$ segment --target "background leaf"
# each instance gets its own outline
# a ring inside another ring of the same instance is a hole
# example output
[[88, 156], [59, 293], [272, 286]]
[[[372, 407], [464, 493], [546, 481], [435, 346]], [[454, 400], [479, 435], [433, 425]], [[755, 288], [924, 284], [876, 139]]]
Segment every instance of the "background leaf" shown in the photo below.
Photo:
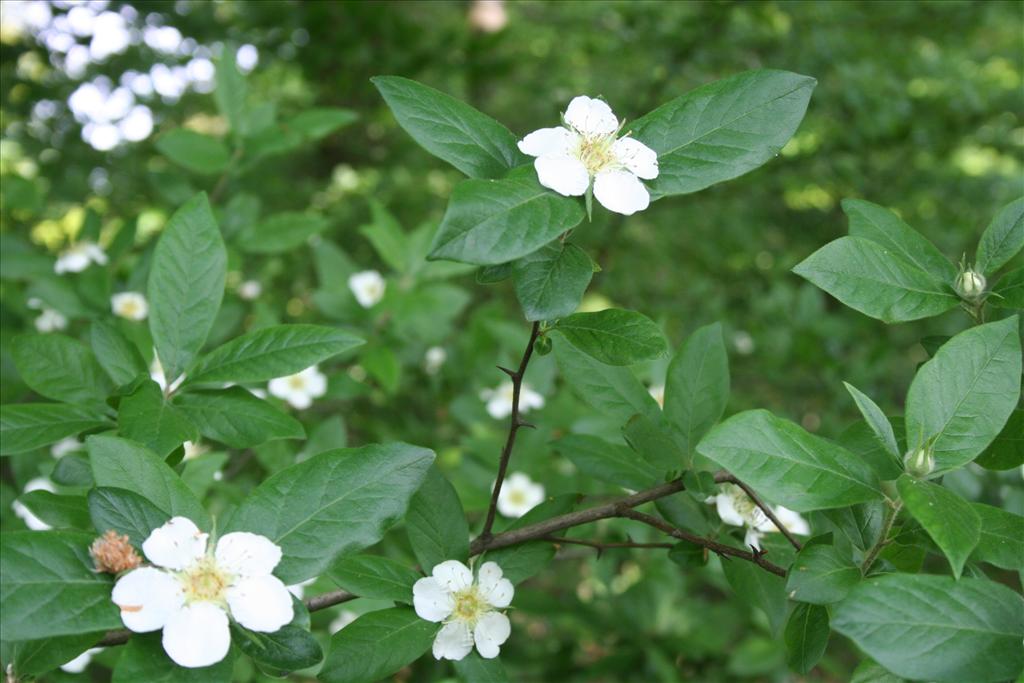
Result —
[[155, 145], [158, 150], [174, 163], [194, 173], [205, 175], [215, 175], [226, 170], [231, 160], [231, 153], [225, 144], [219, 139], [184, 128], [177, 128], [164, 134], [157, 139]]
[[122, 488], [110, 487], [98, 487], [91, 490], [88, 495], [88, 509], [91, 521], [99, 536], [110, 530], [128, 536], [131, 543], [139, 550], [152, 531], [167, 522], [171, 515], [160, 509], [145, 497], [133, 491]]
[[16, 336], [11, 343], [11, 353], [18, 371], [25, 383], [41, 396], [68, 403], [98, 403], [105, 400], [111, 389], [111, 384], [91, 351], [78, 341], [66, 336], [57, 334], [39, 334]]
[[571, 243], [552, 242], [540, 249], [514, 262], [512, 268], [514, 290], [527, 321], [553, 320], [570, 315], [577, 309], [594, 272], [594, 265], [590, 258], [582, 249]]
[[792, 670], [802, 674], [808, 673], [820, 660], [826, 649], [830, 633], [828, 612], [825, 607], [799, 602], [792, 611], [785, 627], [784, 636], [787, 653], [787, 663]]
[[301, 439], [305, 437], [305, 430], [299, 421], [241, 387], [231, 387], [217, 391], [191, 391], [175, 398], [175, 406], [195, 424], [204, 437], [220, 442], [232, 448], [249, 448], [277, 439]]
[[665, 354], [666, 342], [660, 328], [647, 317], [634, 311], [615, 309], [607, 309], [591, 313], [577, 313], [563, 318], [552, 328], [561, 334], [570, 343], [594, 358], [609, 365], [629, 365], [644, 360], [650, 360]]
[[668, 367], [665, 384], [664, 415], [679, 437], [682, 451], [689, 457], [695, 452], [697, 444], [713, 425], [721, 419], [728, 401], [730, 381], [728, 359], [722, 336], [721, 324], [715, 323], [698, 329], [678, 348]]
[[125, 438], [138, 442], [163, 458], [186, 441], [198, 441], [199, 432], [195, 424], [181, 411], [166, 400], [158, 384], [150, 379], [141, 383], [133, 393], [121, 399], [118, 412], [118, 433]]
[[402, 563], [386, 557], [360, 554], [341, 558], [331, 566], [328, 572], [329, 577], [340, 587], [364, 598], [382, 599], [411, 604], [413, 585], [422, 575]]
[[431, 467], [427, 472], [422, 484], [410, 501], [406, 516], [406, 528], [410, 543], [424, 573], [429, 574], [434, 566], [448, 559], [453, 559], [465, 562], [469, 554], [469, 531], [462, 505], [454, 488], [436, 467]]
[[980, 518], [968, 502], [955, 493], [937, 484], [916, 479], [903, 474], [896, 482], [899, 493], [907, 510], [914, 516], [948, 558], [955, 577], [959, 578], [964, 564], [979, 541], [981, 526]]
[[975, 268], [987, 276], [991, 275], [1012, 259], [1024, 246], [1024, 196], [1002, 208], [983, 233], [977, 249]]
[[0, 407], [0, 453], [6, 455], [24, 452], [54, 443], [66, 437], [75, 435], [84, 431], [103, 428], [112, 425], [98, 408], [61, 404], [35, 403], [31, 404], [7, 405]]
[[421, 619], [410, 607], [395, 607], [364, 614], [332, 637], [330, 650], [318, 677], [328, 683], [372, 683], [386, 677], [417, 659], [431, 647], [435, 636], [441, 625]]

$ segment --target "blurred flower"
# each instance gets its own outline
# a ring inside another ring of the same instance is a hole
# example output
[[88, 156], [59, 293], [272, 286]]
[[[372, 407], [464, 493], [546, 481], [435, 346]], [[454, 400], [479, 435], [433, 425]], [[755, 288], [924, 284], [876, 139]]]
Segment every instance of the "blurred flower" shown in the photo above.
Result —
[[119, 535], [115, 530], [107, 530], [103, 535], [95, 540], [90, 547], [90, 554], [93, 560], [97, 571], [103, 573], [117, 574], [137, 568], [141, 563], [141, 559], [130, 543], [127, 535]]
[[59, 255], [54, 268], [56, 274], [62, 274], [66, 272], [80, 272], [88, 268], [91, 263], [105, 265], [108, 259], [104, 251], [94, 242], [83, 240], [70, 246]]
[[[760, 549], [760, 540], [765, 533], [778, 532], [778, 528], [746, 494], [740, 487], [733, 484], [723, 484], [720, 488], [720, 493], [709, 498], [707, 502], [715, 504], [720, 518], [724, 523], [734, 526], [746, 526], [747, 530], [744, 541], [745, 545]], [[773, 506], [772, 511], [787, 530], [797, 535], [807, 535], [811, 532], [808, 523], [797, 513], [782, 506]]]
[[184, 374], [176, 378], [168, 386], [168, 380], [162, 365], [155, 350], [154, 351], [154, 357], [150, 367], [150, 378], [157, 383], [165, 394], [173, 393], [181, 384], [185, 378]]
[[374, 270], [368, 270], [353, 274], [348, 281], [349, 287], [359, 304], [365, 308], [370, 308], [377, 304], [383, 297], [387, 285], [380, 273]]
[[516, 472], [509, 474], [504, 481], [498, 497], [497, 506], [498, 512], [508, 518], [519, 518], [545, 500], [545, 490], [543, 485], [532, 481], [530, 477], [523, 473]]
[[58, 459], [70, 453], [81, 449], [82, 443], [74, 437], [67, 437], [52, 445], [50, 451], [52, 457]]
[[294, 616], [292, 598], [284, 584], [272, 574], [282, 555], [280, 547], [263, 536], [247, 532], [232, 532], [221, 537], [214, 548], [207, 548], [208, 534], [201, 532], [191, 520], [178, 516], [152, 531], [142, 546], [145, 557], [156, 566], [136, 569], [121, 577], [114, 586], [111, 600], [121, 609], [121, 619], [128, 629], [140, 633], [163, 630], [162, 645], [169, 657], [180, 666], [191, 668], [208, 666], [220, 661], [227, 655], [231, 644], [229, 617], [252, 631], [272, 633], [291, 621]]
[[37, 330], [42, 333], [47, 333], [66, 329], [68, 322], [67, 318], [59, 312], [53, 309], [47, 308], [43, 308], [40, 315], [34, 320], [34, 324]]
[[312, 405], [313, 399], [323, 396], [326, 392], [327, 382], [325, 376], [318, 370], [317, 366], [312, 366], [296, 374], [272, 379], [268, 385], [269, 394], [286, 401], [296, 409], [305, 409]]
[[487, 33], [495, 33], [504, 28], [509, 21], [503, 0], [474, 0], [470, 9], [468, 17], [469, 22], [472, 27]]
[[335, 619], [330, 622], [328, 629], [330, 634], [333, 635], [350, 624], [359, 616], [354, 612], [350, 610], [342, 610]]
[[645, 145], [627, 136], [615, 139], [622, 125], [604, 101], [579, 95], [571, 101], [562, 118], [567, 127], [545, 128], [532, 132], [517, 144], [523, 153], [537, 158], [534, 163], [540, 184], [566, 196], [581, 196], [587, 192], [593, 179], [593, 196], [609, 211], [629, 215], [647, 208], [650, 200], [648, 191], [640, 179], [655, 179], [659, 174], [657, 154]]
[[187, 441], [183, 442], [182, 446], [184, 451], [183, 460], [189, 460], [197, 458], [207, 452], [208, 452], [209, 448], [200, 442]]
[[749, 355], [755, 350], [755, 342], [751, 335], [745, 331], [740, 330], [734, 333], [733, 338], [733, 344], [737, 352], [741, 355]]
[[[21, 519], [30, 530], [37, 531], [51, 530], [51, 526], [39, 518], [17, 499], [11, 505], [14, 514]], [[24, 488], [23, 493], [28, 493], [34, 491], [41, 490], [55, 493], [56, 489], [51, 481], [44, 477], [38, 477], [30, 480]]]
[[111, 298], [111, 305], [112, 311], [115, 315], [129, 320], [138, 321], [144, 320], [148, 314], [148, 302], [143, 294], [136, 292], [122, 292], [114, 294]]
[[73, 659], [60, 666], [61, 670], [67, 673], [76, 674], [84, 672], [94, 656], [103, 650], [103, 648], [96, 648], [91, 648], [87, 650]]
[[514, 594], [514, 587], [494, 561], [482, 564], [475, 582], [471, 569], [457, 560], [447, 560], [435, 566], [431, 576], [418, 579], [413, 587], [414, 608], [418, 616], [430, 622], [444, 622], [433, 643], [433, 655], [438, 659], [462, 660], [475, 647], [482, 658], [492, 659], [498, 656], [500, 647], [509, 637], [511, 628], [509, 619], [505, 614], [495, 610], [509, 607]]
[[424, 359], [424, 363], [425, 371], [429, 374], [436, 374], [445, 362], [447, 358], [447, 352], [443, 347], [437, 346], [427, 348]]
[[651, 385], [648, 390], [649, 394], [653, 397], [659, 406], [659, 407], [664, 408], [665, 391], [665, 386], [661, 383], [656, 385]]
[[301, 600], [304, 596], [306, 587], [311, 585], [316, 581], [316, 577], [300, 582], [300, 583], [287, 586], [288, 591], [295, 597]]
[[244, 300], [249, 301], [257, 299], [262, 294], [262, 286], [258, 280], [245, 280], [238, 288], [238, 296]]
[[[480, 398], [486, 402], [487, 411], [494, 419], [501, 419], [512, 414], [514, 391], [514, 384], [508, 380], [495, 389], [486, 389], [480, 392]], [[541, 408], [545, 405], [543, 396], [534, 391], [524, 382], [521, 387], [519, 405], [519, 410], [524, 413], [534, 408]]]

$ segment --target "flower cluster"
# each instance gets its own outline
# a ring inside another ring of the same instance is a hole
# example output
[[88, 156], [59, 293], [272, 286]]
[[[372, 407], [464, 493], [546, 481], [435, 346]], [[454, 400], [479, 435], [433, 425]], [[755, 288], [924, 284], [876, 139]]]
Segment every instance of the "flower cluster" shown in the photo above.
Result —
[[[706, 501], [715, 504], [719, 516], [724, 523], [734, 526], [747, 527], [744, 543], [756, 549], [761, 549], [760, 540], [765, 533], [780, 532], [776, 526], [741, 488], [733, 484], [722, 484], [719, 493]], [[800, 535], [807, 535], [811, 532], [808, 523], [797, 513], [782, 506], [773, 506], [772, 511], [788, 532]]]

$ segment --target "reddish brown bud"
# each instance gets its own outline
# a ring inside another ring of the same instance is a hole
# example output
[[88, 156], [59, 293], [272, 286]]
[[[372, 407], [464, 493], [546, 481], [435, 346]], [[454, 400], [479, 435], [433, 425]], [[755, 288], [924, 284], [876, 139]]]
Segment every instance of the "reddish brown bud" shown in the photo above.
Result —
[[107, 530], [103, 536], [96, 539], [90, 547], [90, 554], [94, 561], [97, 571], [107, 573], [116, 574], [137, 568], [141, 563], [141, 558], [131, 545], [127, 536], [118, 534], [113, 530]]

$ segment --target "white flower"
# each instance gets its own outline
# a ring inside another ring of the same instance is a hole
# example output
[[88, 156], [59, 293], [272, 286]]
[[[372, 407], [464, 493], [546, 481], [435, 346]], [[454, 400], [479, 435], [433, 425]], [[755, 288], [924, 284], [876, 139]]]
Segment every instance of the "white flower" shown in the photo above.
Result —
[[185, 380], [185, 375], [183, 374], [177, 378], [169, 385], [165, 372], [157, 354], [154, 349], [154, 357], [150, 367], [150, 378], [157, 383], [165, 394], [173, 393], [181, 384]]
[[113, 587], [112, 600], [121, 610], [121, 618], [127, 628], [140, 633], [163, 630], [162, 641], [165, 652], [178, 665], [191, 668], [209, 666], [224, 659], [230, 647], [229, 617], [251, 631], [275, 632], [293, 619], [292, 597], [283, 583], [271, 573], [281, 559], [281, 549], [267, 538], [248, 532], [233, 532], [221, 537], [214, 548], [208, 547], [208, 534], [201, 532], [191, 520], [178, 516], [152, 531], [142, 546], [145, 557], [156, 566], [138, 568], [122, 576]]
[[111, 299], [111, 307], [114, 314], [122, 318], [135, 321], [140, 321], [145, 319], [148, 314], [148, 302], [143, 294], [136, 292], [123, 292], [112, 295]]
[[733, 338], [733, 343], [737, 352], [742, 355], [749, 355], [755, 350], [755, 343], [753, 338], [748, 332], [740, 330], [734, 333]]
[[335, 619], [331, 621], [328, 628], [331, 635], [336, 633], [350, 624], [359, 616], [354, 612], [350, 610], [342, 610]]
[[94, 655], [102, 651], [103, 648], [91, 648], [87, 650], [73, 659], [60, 666], [60, 669], [68, 673], [75, 674], [82, 673], [88, 666]]
[[92, 262], [104, 266], [108, 260], [104, 251], [94, 242], [83, 240], [70, 246], [59, 255], [54, 267], [55, 273], [60, 274], [67, 272], [80, 272], [86, 269]]
[[368, 270], [356, 273], [350, 276], [348, 281], [349, 287], [359, 304], [365, 308], [370, 308], [377, 304], [384, 296], [386, 285], [385, 281], [379, 272], [374, 270]]
[[[512, 414], [514, 384], [508, 380], [495, 389], [486, 389], [480, 392], [480, 398], [486, 402], [487, 411], [494, 419], [501, 419]], [[528, 384], [523, 383], [520, 392], [519, 410], [524, 413], [534, 408], [541, 408], [545, 405], [543, 396], [531, 389]]]
[[429, 374], [436, 374], [440, 369], [447, 359], [447, 353], [443, 347], [435, 346], [430, 348], [425, 352], [424, 363], [425, 371]]
[[294, 375], [272, 379], [267, 386], [270, 394], [286, 401], [296, 409], [307, 409], [312, 403], [314, 398], [322, 397], [326, 392], [327, 384], [326, 377], [318, 370], [317, 366], [312, 366]]
[[[30, 530], [37, 531], [51, 530], [51, 526], [39, 518], [24, 505], [20, 501], [16, 500], [12, 503], [11, 507], [16, 516], [22, 519], [25, 524]], [[51, 481], [44, 477], [38, 477], [30, 480], [25, 487], [23, 493], [27, 493], [38, 490], [44, 490], [55, 494], [56, 490]]]
[[495, 610], [509, 607], [514, 594], [514, 588], [511, 582], [503, 577], [502, 569], [495, 562], [486, 562], [480, 568], [475, 582], [471, 570], [459, 561], [449, 560], [433, 567], [432, 576], [419, 579], [413, 586], [413, 604], [417, 615], [428, 621], [445, 623], [434, 640], [433, 653], [436, 659], [462, 660], [473, 648], [474, 644], [480, 656], [489, 660], [498, 656], [500, 647], [509, 637], [511, 628], [509, 618], [503, 613]]
[[[723, 484], [720, 488], [720, 493], [709, 498], [707, 502], [716, 504], [718, 514], [722, 521], [733, 526], [746, 526], [747, 530], [744, 541], [745, 545], [760, 549], [760, 540], [765, 533], [778, 532], [778, 528], [746, 494], [740, 487], [733, 484]], [[800, 535], [807, 535], [811, 532], [808, 523], [797, 513], [782, 506], [775, 506], [771, 509], [787, 531]]]
[[68, 322], [67, 318], [58, 311], [48, 308], [43, 308], [40, 315], [34, 320], [34, 324], [37, 330], [42, 333], [47, 333], [66, 329]]
[[657, 154], [641, 142], [627, 136], [616, 138], [621, 126], [608, 104], [601, 100], [579, 95], [571, 101], [563, 116], [564, 127], [545, 128], [532, 132], [517, 144], [523, 153], [537, 158], [534, 163], [540, 184], [566, 196], [580, 196], [585, 194], [593, 181], [593, 195], [607, 210], [626, 215], [648, 208], [650, 199], [648, 191], [640, 179], [655, 179], [659, 173]]
[[257, 280], [249, 280], [242, 282], [238, 289], [238, 294], [241, 299], [249, 301], [257, 299], [262, 294], [262, 285]]
[[51, 445], [50, 453], [52, 457], [58, 459], [70, 453], [81, 449], [83, 444], [74, 437], [67, 437]]
[[498, 497], [497, 506], [497, 511], [505, 517], [516, 518], [521, 517], [542, 502], [545, 498], [545, 490], [543, 485], [532, 481], [530, 477], [523, 473], [516, 472], [509, 474], [504, 481]]
[[486, 33], [495, 33], [504, 28], [508, 21], [507, 13], [505, 9], [503, 0], [474, 0], [470, 9], [468, 17], [470, 25]]
[[659, 406], [659, 407], [664, 408], [665, 392], [665, 386], [661, 384], [649, 386], [648, 393], [653, 397]]
[[191, 460], [197, 458], [206, 453], [209, 449], [206, 445], [199, 442], [195, 442], [187, 440], [182, 443], [183, 449], [184, 449], [183, 460]]

